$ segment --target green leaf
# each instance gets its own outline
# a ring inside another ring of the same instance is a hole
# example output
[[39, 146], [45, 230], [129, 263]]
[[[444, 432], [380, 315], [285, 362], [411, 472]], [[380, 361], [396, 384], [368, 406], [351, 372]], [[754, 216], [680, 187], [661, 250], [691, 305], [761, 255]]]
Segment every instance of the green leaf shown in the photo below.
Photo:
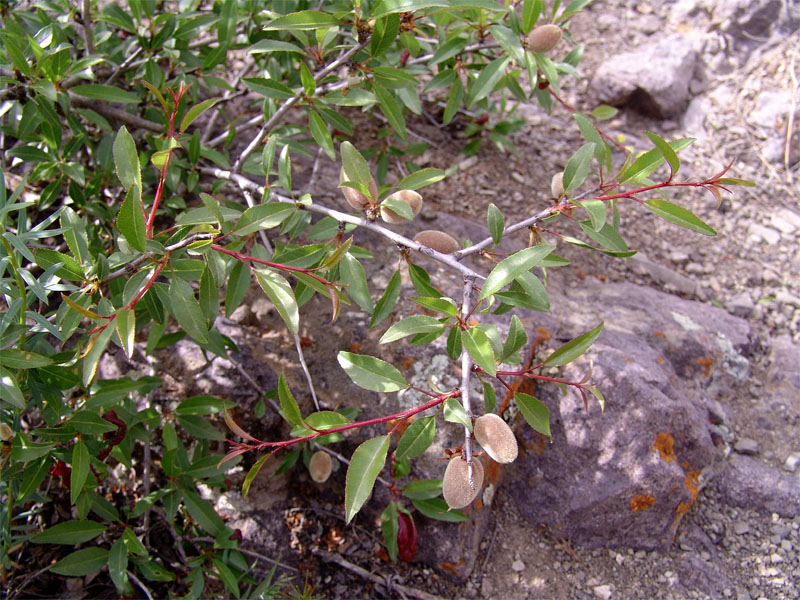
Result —
[[645, 131], [644, 132], [661, 153], [670, 166], [672, 172], [671, 177], [674, 177], [677, 173], [680, 167], [680, 161], [674, 149], [663, 139], [653, 132]]
[[49, 471], [51, 463], [51, 459], [48, 451], [47, 455], [41, 457], [35, 464], [27, 466], [24, 471], [17, 495], [16, 501], [21, 502], [27, 499], [43, 482]]
[[226, 284], [225, 303], [225, 313], [228, 318], [233, 312], [242, 302], [249, 287], [251, 277], [250, 270], [241, 261], [237, 261], [232, 268]]
[[383, 294], [376, 304], [369, 326], [371, 328], [375, 327], [388, 317], [391, 313], [400, 293], [402, 285], [400, 272], [398, 269], [391, 277]]
[[278, 184], [288, 192], [290, 192], [292, 188], [292, 182], [291, 159], [289, 151], [289, 145], [287, 144], [282, 149], [278, 161]]
[[71, 281], [83, 281], [85, 277], [83, 269], [74, 258], [66, 254], [46, 248], [34, 248], [34, 255], [36, 262], [43, 269], [47, 269], [60, 262], [62, 266], [56, 269], [55, 276]]
[[596, 233], [604, 227], [607, 214], [607, 210], [606, 203], [600, 200], [591, 199], [575, 203], [584, 208], [590, 218], [592, 228]]
[[374, 6], [372, 12], [371, 17], [376, 18], [392, 13], [421, 11], [426, 9], [451, 6], [449, 0], [379, 0]]
[[222, 442], [225, 438], [222, 432], [221, 432], [202, 417], [197, 415], [179, 415], [177, 420], [181, 427], [190, 435], [195, 438]]
[[450, 89], [446, 106], [442, 118], [442, 125], [448, 125], [455, 115], [461, 106], [464, 95], [464, 89], [460, 79], [456, 77]]
[[490, 63], [482, 69], [477, 79], [470, 89], [466, 104], [468, 108], [489, 95], [497, 84], [505, 74], [505, 69], [512, 58], [505, 56], [497, 59]]
[[398, 370], [387, 362], [371, 356], [355, 354], [350, 352], [340, 351], [337, 358], [340, 365], [355, 384], [365, 389], [380, 392], [390, 392], [397, 391], [407, 388], [408, 384]]
[[376, 20], [372, 35], [370, 42], [370, 53], [374, 58], [383, 55], [392, 45], [398, 33], [400, 22], [400, 15], [396, 14], [391, 14]]
[[439, 496], [442, 490], [442, 479], [428, 479], [409, 482], [403, 487], [402, 491], [403, 495], [413, 500], [425, 500], [435, 498]]
[[[131, 528], [126, 527], [123, 532], [121, 540], [122, 539], [129, 553], [139, 556], [147, 556], [148, 552]], [[145, 501], [144, 506], [151, 506], [155, 501], [157, 499], [165, 496], [172, 491], [167, 489], [163, 489], [150, 494], [157, 494], [149, 504]], [[137, 514], [135, 510], [131, 516], [136, 517], [140, 516], [144, 512]], [[145, 498], [151, 500], [150, 496]]]
[[401, 139], [406, 140], [406, 126], [401, 107], [392, 94], [385, 88], [373, 82], [372, 90], [378, 98], [378, 104], [382, 112], [393, 129]]
[[278, 394], [282, 412], [282, 416], [292, 425], [303, 427], [303, 419], [298, 405], [289, 388], [283, 373], [279, 374], [278, 389]]
[[336, 156], [332, 137], [323, 118], [315, 111], [309, 109], [308, 122], [310, 131], [313, 138], [318, 145], [332, 161], [336, 161]]
[[450, 398], [445, 401], [444, 410], [444, 417], [445, 421], [461, 424], [465, 426], [471, 432], [473, 428], [471, 419], [459, 401], [454, 398]]
[[372, 313], [373, 306], [364, 270], [360, 262], [348, 252], [343, 256], [339, 266], [340, 281], [347, 286], [347, 293], [365, 312]]
[[252, 78], [243, 78], [242, 81], [246, 87], [253, 91], [266, 97], [280, 100], [294, 98], [296, 95], [294, 91], [281, 82], [265, 78], [256, 77]]
[[604, 223], [601, 227], [599, 231], [595, 231], [590, 221], [581, 221], [580, 225], [585, 234], [603, 247], [614, 252], [623, 253], [628, 251], [628, 246], [617, 230], [610, 223]]
[[427, 309], [443, 313], [456, 318], [458, 315], [458, 308], [454, 301], [450, 298], [444, 297], [440, 298], [420, 297], [415, 297], [411, 299], [420, 306]]
[[69, 577], [81, 577], [98, 571], [107, 564], [109, 552], [105, 549], [97, 547], [92, 547], [78, 550], [68, 555], [53, 565], [49, 569], [51, 572]]
[[345, 508], [346, 523], [350, 522], [366, 501], [372, 491], [377, 477], [383, 468], [388, 450], [391, 436], [385, 435], [367, 440], [357, 447], [352, 456], [346, 475]]
[[491, 202], [488, 207], [487, 215], [488, 227], [494, 244], [497, 245], [501, 242], [504, 229], [504, 218], [502, 212]]
[[33, 536], [30, 540], [32, 543], [43, 544], [60, 544], [75, 545], [83, 543], [95, 538], [106, 530], [106, 526], [93, 521], [83, 520], [77, 521], [69, 521], [61, 523], [51, 527], [40, 533]]
[[412, 499], [412, 503], [416, 509], [425, 516], [432, 519], [455, 523], [469, 521], [469, 518], [460, 510], [451, 510], [443, 499], [439, 498], [431, 498], [433, 499], [421, 500]]
[[14, 376], [4, 368], [0, 367], [0, 399], [20, 410], [25, 410], [26, 405], [26, 401]]
[[339, 25], [339, 21], [332, 15], [318, 11], [308, 10], [304, 10], [285, 15], [273, 20], [263, 27], [263, 31], [284, 31], [311, 30], [326, 27]]
[[263, 456], [252, 466], [244, 480], [242, 488], [242, 496], [247, 497], [250, 488], [253, 481], [260, 471], [264, 464], [275, 452], [272, 452]]
[[434, 416], [419, 419], [411, 423], [406, 430], [399, 442], [395, 451], [395, 456], [396, 460], [412, 459], [424, 453], [433, 441], [435, 434], [436, 425]]
[[141, 170], [139, 158], [133, 138], [124, 125], [120, 129], [115, 139], [113, 146], [113, 154], [117, 175], [126, 190], [130, 190], [131, 187], [135, 186], [142, 190]]
[[489, 413], [493, 412], [496, 404], [496, 395], [493, 387], [486, 381], [482, 382], [482, 387], [484, 399], [484, 409], [485, 413]]
[[136, 328], [135, 313], [133, 309], [127, 309], [119, 311], [115, 320], [117, 332], [124, 351], [129, 359], [132, 357], [134, 349]]
[[304, 53], [304, 50], [296, 45], [288, 42], [271, 39], [264, 39], [256, 43], [248, 50], [248, 54], [257, 54], [279, 52], [283, 52]]
[[340, 152], [342, 159], [342, 164], [347, 180], [368, 187], [370, 182], [371, 176], [369, 166], [367, 162], [354, 146], [350, 142], [344, 141], [340, 146]]
[[182, 133], [204, 112], [218, 103], [221, 99], [213, 98], [209, 98], [192, 107], [187, 111], [180, 124], [179, 132]]
[[102, 418], [96, 413], [89, 410], [81, 410], [74, 413], [68, 422], [76, 431], [83, 434], [96, 436], [101, 435], [107, 432], [115, 431], [117, 426]]
[[483, 299], [497, 292], [512, 281], [522, 273], [526, 272], [536, 266], [540, 266], [543, 260], [556, 248], [552, 245], [543, 244], [538, 246], [527, 248], [512, 255], [500, 262], [491, 272], [484, 283], [479, 299]]
[[652, 212], [665, 219], [680, 226], [693, 230], [705, 235], [716, 236], [716, 231], [690, 211], [681, 206], [662, 199], [657, 198], [645, 201], [645, 206]]
[[127, 573], [126, 573], [128, 562], [128, 553], [123, 540], [120, 538], [115, 541], [110, 550], [108, 558], [108, 571], [113, 583], [119, 592], [124, 592], [128, 583]]
[[577, 337], [563, 345], [548, 357], [544, 364], [545, 367], [561, 366], [571, 362], [583, 354], [592, 344], [595, 341], [602, 331], [604, 323], [602, 322], [593, 329]]
[[83, 488], [89, 473], [90, 458], [87, 446], [81, 439], [73, 447], [71, 467], [72, 467], [70, 482], [70, 502], [74, 505]]
[[102, 101], [131, 104], [138, 104], [141, 100], [139, 96], [135, 94], [110, 85], [98, 84], [83, 84], [70, 87], [70, 92], [74, 93], [81, 96]]
[[588, 175], [596, 146], [594, 142], [587, 142], [571, 156], [566, 165], [563, 174], [563, 182], [564, 190], [567, 194], [581, 186]]
[[253, 206], [246, 209], [230, 232], [243, 236], [248, 235], [256, 231], [276, 227], [297, 211], [296, 205], [286, 202], [272, 202]]
[[396, 502], [390, 502], [381, 515], [381, 528], [384, 540], [390, 560], [396, 561], [398, 554], [398, 545], [397, 536], [399, 528], [398, 517], [398, 510]]
[[510, 322], [508, 335], [504, 343], [502, 353], [499, 362], [503, 362], [523, 347], [527, 342], [527, 335], [525, 332], [524, 327], [520, 319], [515, 315], [513, 315]]
[[226, 528], [223, 521], [210, 503], [192, 492], [183, 490], [184, 503], [190, 515], [199, 526], [216, 538], [222, 534]]
[[524, 0], [522, 12], [522, 21], [523, 33], [529, 33], [536, 24], [537, 21], [544, 8], [543, 4], [543, 0]]
[[484, 331], [478, 328], [473, 328], [466, 331], [462, 331], [462, 344], [476, 364], [493, 377], [496, 375], [496, 367], [494, 354], [489, 339]]
[[381, 207], [389, 209], [394, 212], [399, 216], [408, 221], [413, 220], [414, 218], [414, 214], [410, 205], [398, 198], [390, 196], [381, 202]]
[[591, 115], [595, 118], [599, 120], [605, 120], [613, 118], [619, 112], [617, 108], [611, 106], [605, 105], [600, 105], [591, 111]]
[[453, 360], [457, 360], [461, 353], [462, 352], [461, 331], [458, 327], [451, 327], [447, 337], [446, 346], [448, 356]]
[[239, 589], [238, 581], [232, 570], [224, 563], [220, 560], [215, 558], [212, 561], [220, 578], [225, 585], [233, 594], [237, 598], [241, 598], [241, 593]]
[[130, 246], [139, 252], [145, 252], [146, 248], [146, 225], [141, 198], [141, 192], [139, 186], [133, 185], [129, 189], [119, 211], [116, 224], [123, 236]]
[[95, 375], [98, 363], [110, 340], [116, 328], [108, 324], [103, 331], [96, 335], [90, 341], [91, 347], [83, 359], [82, 380], [84, 386], [88, 386]]
[[168, 292], [171, 309], [178, 323], [190, 337], [199, 343], [204, 344], [209, 343], [209, 335], [205, 319], [200, 306], [189, 283], [175, 276], [170, 283]]
[[584, 390], [588, 390], [596, 399], [600, 405], [602, 411], [604, 410], [605, 402], [604, 396], [600, 390], [594, 386], [587, 385], [583, 387]]
[[292, 288], [286, 279], [281, 275], [269, 269], [258, 269], [255, 272], [258, 283], [275, 306], [291, 333], [297, 334], [299, 330], [299, 313], [297, 303]]
[[37, 368], [54, 364], [51, 358], [32, 352], [9, 348], [0, 350], [0, 364], [12, 368], [26, 369], [33, 368]]
[[[665, 160], [663, 153], [657, 147], [643, 154], [619, 173], [617, 177], [621, 183], [630, 182], [635, 182], [647, 177], [661, 165]], [[673, 150], [677, 152], [690, 145], [694, 140], [694, 138], [680, 138], [680, 139], [667, 143]]]
[[415, 335], [421, 333], [428, 333], [441, 330], [444, 327], [440, 321], [434, 317], [422, 315], [417, 315], [405, 318], [391, 326], [380, 339], [379, 343], [383, 344], [398, 340], [411, 335]]
[[549, 437], [552, 437], [550, 429], [550, 417], [549, 408], [535, 397], [519, 392], [515, 394], [515, 399], [520, 410], [527, 423], [536, 431]]
[[402, 179], [397, 185], [397, 189], [403, 189], [416, 190], [439, 181], [445, 178], [446, 174], [443, 170], [434, 168], [425, 168], [414, 172]]

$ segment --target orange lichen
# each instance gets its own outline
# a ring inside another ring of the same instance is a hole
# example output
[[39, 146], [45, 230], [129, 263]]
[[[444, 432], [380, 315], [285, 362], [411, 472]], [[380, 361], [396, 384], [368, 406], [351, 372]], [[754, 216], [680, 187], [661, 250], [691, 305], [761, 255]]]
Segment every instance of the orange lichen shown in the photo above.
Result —
[[657, 359], [656, 359], [658, 364], [661, 365], [665, 362], [663, 357], [659, 356], [658, 355]]
[[461, 567], [464, 566], [464, 562], [465, 561], [461, 560], [455, 564], [447, 562], [441, 562], [440, 567], [444, 570], [456, 575], [458, 575]]
[[653, 335], [656, 337], [660, 337], [666, 339], [666, 337], [660, 330], [656, 329], [653, 331]]
[[301, 336], [300, 339], [300, 344], [302, 348], [309, 348], [313, 345], [314, 341], [312, 337]]
[[650, 508], [656, 504], [656, 499], [648, 495], [638, 494], [630, 499], [630, 508], [632, 512], [637, 512], [641, 510], [646, 510]]
[[405, 370], [409, 369], [413, 365], [415, 361], [414, 357], [408, 356], [410, 357], [406, 357], [403, 361], [403, 366]]
[[701, 357], [697, 359], [697, 363], [701, 366], [703, 375], [708, 376], [710, 375], [713, 364], [713, 359], [709, 357]]
[[695, 501], [700, 490], [699, 485], [699, 480], [700, 470], [691, 470], [686, 472], [684, 484], [686, 488], [691, 494], [692, 502]]
[[352, 342], [350, 346], [350, 352], [353, 353], [360, 353], [362, 349], [362, 344], [358, 342]]
[[657, 435], [653, 448], [653, 450], [659, 451], [660, 458], [666, 462], [671, 462], [675, 460], [674, 439], [671, 435], [662, 432]]
[[492, 460], [488, 460], [484, 468], [484, 475], [486, 483], [490, 483], [496, 487], [503, 468], [502, 464], [496, 462]]

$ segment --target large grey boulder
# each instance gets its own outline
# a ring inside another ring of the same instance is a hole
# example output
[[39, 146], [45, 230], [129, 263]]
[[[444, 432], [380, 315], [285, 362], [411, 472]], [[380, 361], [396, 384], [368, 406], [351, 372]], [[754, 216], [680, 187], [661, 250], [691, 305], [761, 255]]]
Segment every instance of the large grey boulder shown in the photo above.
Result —
[[733, 391], [736, 385], [746, 379], [751, 341], [748, 323], [719, 309], [630, 284], [603, 284], [584, 281], [583, 285], [562, 295], [551, 292], [553, 333], [564, 341], [604, 320], [604, 331], [584, 358], [566, 368], [560, 377], [577, 382], [593, 364], [593, 380], [606, 396], [604, 413], [592, 400], [587, 413], [582, 398], [572, 390], [563, 395], [555, 386], [542, 386], [536, 394], [550, 407], [553, 441], [549, 445], [527, 427], [520, 430], [525, 447], [535, 448], [513, 466], [511, 493], [523, 515], [536, 524], [546, 524], [555, 534], [587, 547], [622, 546], [646, 549], [664, 548], [670, 544], [681, 515], [690, 508], [696, 496], [698, 475], [721, 458], [710, 433], [708, 403]]
[[697, 61], [697, 53], [691, 39], [680, 35], [675, 35], [644, 45], [633, 51], [611, 57], [599, 66], [591, 82], [591, 91], [598, 101], [616, 106], [627, 106], [645, 114], [658, 118], [673, 117], [683, 112], [690, 98], [689, 83], [692, 78]]

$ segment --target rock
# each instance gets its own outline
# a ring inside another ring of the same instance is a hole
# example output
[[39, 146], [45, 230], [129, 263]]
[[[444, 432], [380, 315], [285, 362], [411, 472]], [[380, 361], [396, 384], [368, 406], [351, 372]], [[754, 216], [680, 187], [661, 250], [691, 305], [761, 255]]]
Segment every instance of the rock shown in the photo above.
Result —
[[755, 223], [751, 223], [748, 228], [748, 241], [757, 244], [762, 241], [770, 245], [777, 244], [780, 240], [780, 232], [774, 229]]
[[590, 401], [588, 415], [581, 396], [570, 392], [564, 395], [554, 386], [540, 386], [535, 393], [550, 409], [553, 444], [524, 426], [521, 431], [522, 446], [538, 449], [521, 456], [512, 467], [510, 492], [523, 516], [578, 544], [590, 547], [629, 547], [651, 550], [670, 545], [678, 506], [693, 501], [683, 463], [696, 472], [713, 463], [717, 454], [709, 431], [710, 419], [703, 400], [728, 396], [747, 371], [747, 358], [752, 343], [749, 324], [721, 309], [629, 284], [598, 284], [588, 279], [564, 296], [551, 291], [552, 320], [536, 320], [548, 328], [560, 344], [604, 320], [606, 327], [582, 362], [568, 366], [560, 376], [578, 381], [593, 362], [593, 380], [605, 395], [605, 411], [601, 413]]
[[774, 512], [784, 517], [792, 518], [800, 515], [800, 476], [783, 473], [755, 458], [733, 454], [719, 477], [718, 486], [724, 501], [733, 506], [765, 512]]
[[755, 304], [752, 298], [748, 292], [743, 292], [736, 295], [727, 303], [727, 308], [735, 315], [745, 318], [749, 316], [755, 307]]
[[741, 438], [736, 441], [734, 446], [734, 450], [738, 453], [743, 455], [754, 456], [759, 453], [759, 447], [757, 441], [749, 438]]
[[796, 472], [798, 467], [800, 464], [800, 452], [794, 452], [787, 457], [784, 463], [783, 468], [788, 472], [792, 473]]
[[684, 110], [689, 99], [689, 84], [695, 69], [697, 57], [692, 40], [684, 36], [675, 35], [644, 45], [635, 51], [614, 56], [602, 63], [592, 79], [591, 90], [600, 102], [620, 106], [624, 105], [651, 116], [662, 119], [678, 115]]
[[791, 111], [792, 105], [792, 97], [790, 92], [786, 90], [780, 91], [765, 91], [760, 93], [756, 99], [756, 107], [748, 114], [748, 121], [753, 124], [770, 129], [774, 129], [779, 126], [779, 120], [785, 119]]
[[525, 569], [525, 565], [522, 561], [517, 559], [512, 563], [511, 567], [513, 571], [517, 572], [521, 572]]
[[734, 532], [738, 535], [743, 535], [749, 532], [750, 528], [748, 523], [743, 521], [738, 521], [734, 523]]
[[637, 271], [643, 274], [647, 274], [656, 281], [665, 285], [682, 294], [694, 296], [698, 294], [698, 284], [693, 280], [663, 265], [656, 263], [651, 260], [642, 252], [636, 252], [638, 253], [629, 259]]
[[594, 595], [601, 600], [610, 600], [612, 597], [612, 587], [607, 584], [602, 585], [598, 585], [593, 588]]

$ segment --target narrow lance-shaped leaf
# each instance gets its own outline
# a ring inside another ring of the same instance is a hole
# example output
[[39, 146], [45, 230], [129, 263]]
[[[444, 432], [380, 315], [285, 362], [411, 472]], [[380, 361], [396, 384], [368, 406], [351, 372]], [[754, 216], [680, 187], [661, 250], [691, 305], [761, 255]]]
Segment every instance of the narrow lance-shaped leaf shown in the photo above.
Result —
[[483, 299], [495, 293], [511, 282], [519, 275], [541, 264], [544, 259], [556, 248], [552, 245], [543, 244], [538, 246], [527, 248], [512, 255], [500, 262], [491, 272], [484, 283], [479, 299]]
[[350, 296], [365, 312], [372, 313], [373, 306], [364, 270], [360, 262], [348, 252], [343, 256], [339, 266], [339, 271], [341, 282], [347, 285], [347, 292]]
[[131, 135], [123, 124], [115, 139], [113, 146], [113, 153], [117, 174], [125, 189], [128, 190], [133, 186], [137, 186], [141, 191], [142, 187], [141, 172], [139, 159], [135, 143]]
[[472, 431], [472, 423], [471, 419], [459, 401], [454, 398], [450, 398], [445, 401], [444, 410], [444, 421], [456, 423], [463, 425], [470, 431]]
[[563, 177], [563, 184], [565, 193], [569, 193], [582, 185], [588, 175], [595, 149], [595, 143], [588, 142], [576, 151], [568, 161], [565, 167]]
[[645, 201], [645, 206], [655, 214], [669, 221], [678, 225], [698, 232], [702, 234], [712, 236], [716, 235], [716, 231], [711, 227], [687, 209], [681, 206], [659, 198], [656, 198]]
[[379, 343], [383, 344], [398, 340], [411, 335], [433, 332], [442, 329], [443, 325], [434, 317], [423, 315], [415, 315], [410, 317], [405, 318], [391, 326], [381, 338]]
[[97, 547], [91, 547], [75, 551], [60, 560], [49, 568], [51, 572], [69, 577], [81, 577], [98, 571], [108, 563], [108, 550]]
[[399, 269], [391, 277], [383, 294], [376, 304], [369, 326], [371, 328], [376, 326], [381, 323], [384, 319], [390, 315], [394, 306], [397, 301], [402, 285]]
[[414, 172], [402, 179], [397, 185], [397, 189], [403, 189], [416, 190], [439, 181], [445, 178], [446, 174], [443, 170], [434, 168], [425, 168]]
[[337, 358], [340, 365], [356, 385], [365, 389], [381, 392], [389, 392], [398, 391], [409, 386], [398, 369], [386, 362], [372, 356], [355, 354], [350, 352], [340, 351]]
[[552, 437], [550, 429], [550, 419], [549, 408], [535, 397], [519, 392], [515, 394], [516, 402], [527, 423], [536, 431], [545, 435]]
[[563, 345], [547, 358], [543, 366], [549, 367], [565, 365], [571, 362], [583, 354], [588, 349], [601, 333], [603, 328], [603, 321], [593, 329], [577, 337]]
[[680, 161], [674, 149], [663, 139], [654, 133], [646, 130], [645, 133], [658, 149], [669, 164], [672, 172], [672, 178], [676, 175], [680, 167]]
[[486, 334], [482, 329], [477, 328], [473, 328], [462, 332], [462, 344], [476, 364], [493, 377], [496, 375], [496, 367], [494, 354], [489, 340]]
[[346, 477], [345, 504], [345, 514], [347, 524], [351, 521], [369, 497], [378, 475], [383, 468], [391, 439], [388, 434], [364, 441], [353, 453]]
[[412, 459], [424, 453], [433, 441], [435, 434], [435, 417], [432, 416], [419, 419], [411, 423], [403, 434], [399, 442], [395, 451], [395, 457], [397, 460]]
[[496, 245], [501, 242], [504, 228], [504, 218], [502, 213], [493, 203], [489, 205], [487, 213], [487, 218], [489, 230], [494, 244]]
[[296, 334], [299, 330], [299, 313], [297, 303], [292, 289], [287, 280], [279, 274], [273, 271], [266, 269], [260, 269], [255, 271], [256, 277], [261, 287], [275, 306], [291, 333]]
[[391, 501], [381, 515], [381, 527], [384, 540], [390, 560], [395, 561], [398, 555], [398, 546], [397, 535], [399, 529], [397, 503]]
[[70, 502], [74, 505], [78, 498], [88, 477], [89, 472], [90, 458], [87, 446], [81, 439], [73, 446], [72, 459], [72, 468], [70, 480], [71, 489], [70, 490]]
[[170, 284], [168, 294], [173, 314], [181, 327], [198, 343], [204, 344], [209, 342], [208, 331], [201, 307], [195, 296], [192, 288], [189, 283], [175, 276]]
[[284, 374], [282, 372], [279, 377], [278, 386], [278, 395], [283, 415], [290, 424], [297, 426], [303, 426], [303, 420], [302, 415], [296, 401], [289, 388]]
[[39, 544], [58, 544], [75, 545], [83, 543], [95, 538], [106, 530], [106, 526], [94, 521], [85, 520], [83, 521], [67, 521], [53, 526], [40, 533], [33, 536], [30, 541]]

